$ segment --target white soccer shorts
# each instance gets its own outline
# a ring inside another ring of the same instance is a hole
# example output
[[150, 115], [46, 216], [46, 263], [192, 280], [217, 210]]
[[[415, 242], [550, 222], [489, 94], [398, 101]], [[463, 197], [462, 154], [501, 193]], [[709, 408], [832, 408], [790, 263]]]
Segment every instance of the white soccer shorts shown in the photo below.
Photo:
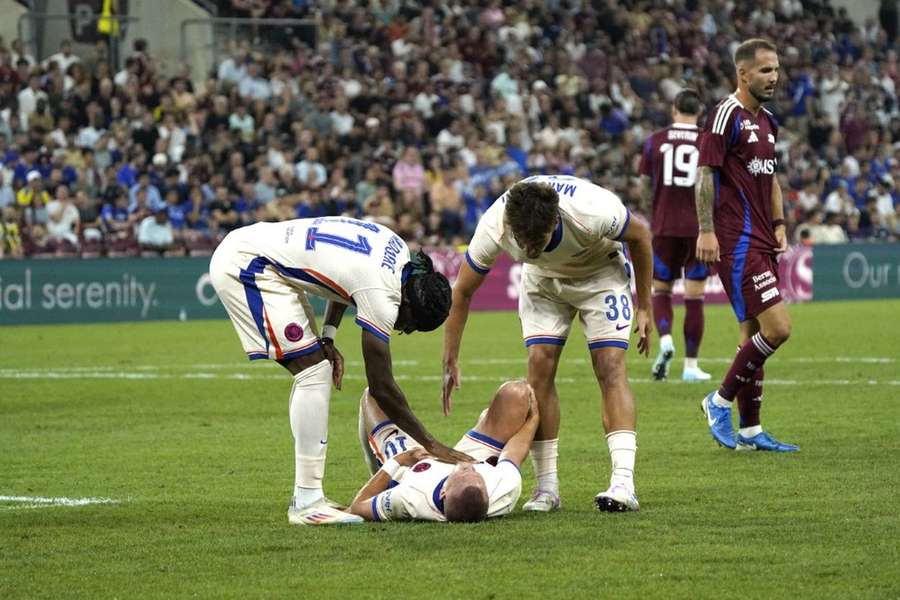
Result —
[[552, 278], [539, 275], [528, 269], [523, 269], [519, 299], [519, 315], [526, 347], [537, 344], [564, 345], [569, 334], [574, 316], [578, 313], [589, 349], [609, 347], [628, 349], [632, 318], [634, 312], [628, 270], [618, 265], [610, 265], [597, 275], [587, 278]]
[[[388, 460], [401, 453], [421, 446], [418, 442], [396, 426], [392, 420], [385, 420], [374, 426], [368, 436], [369, 445], [379, 464], [383, 464]], [[457, 443], [453, 448], [469, 455], [478, 461], [494, 463], [504, 448], [504, 443], [476, 430], [477, 426], [469, 430]], [[487, 411], [482, 411], [482, 419]]]
[[233, 324], [248, 358], [252, 360], [269, 358], [279, 360], [287, 360], [311, 353], [321, 347], [315, 322], [315, 313], [307, 298], [305, 291], [291, 284], [291, 280], [281, 275], [269, 259], [234, 250], [226, 239], [216, 250], [210, 262], [210, 279]]

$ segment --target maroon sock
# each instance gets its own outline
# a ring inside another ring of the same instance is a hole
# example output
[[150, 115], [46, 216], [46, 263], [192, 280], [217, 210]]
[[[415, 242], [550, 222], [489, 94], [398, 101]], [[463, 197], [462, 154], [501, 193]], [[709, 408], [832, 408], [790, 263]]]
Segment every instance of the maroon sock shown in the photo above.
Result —
[[684, 300], [685, 308], [685, 316], [683, 329], [685, 342], [685, 356], [689, 358], [697, 358], [700, 344], [702, 339], [704, 330], [704, 323], [703, 298], [687, 298]]
[[736, 396], [739, 414], [739, 423], [741, 428], [751, 427], [760, 425], [760, 415], [763, 392], [764, 368], [760, 366], [753, 374], [750, 381], [739, 389]]
[[755, 371], [762, 367], [768, 357], [777, 349], [763, 337], [761, 333], [757, 333], [742, 345], [729, 370], [721, 384], [718, 392], [721, 397], [730, 401], [734, 399], [739, 388], [750, 382]]
[[671, 329], [673, 317], [672, 299], [671, 293], [665, 292], [657, 292], [652, 295], [652, 307], [654, 314], [657, 330], [660, 336], [666, 335], [671, 333]]

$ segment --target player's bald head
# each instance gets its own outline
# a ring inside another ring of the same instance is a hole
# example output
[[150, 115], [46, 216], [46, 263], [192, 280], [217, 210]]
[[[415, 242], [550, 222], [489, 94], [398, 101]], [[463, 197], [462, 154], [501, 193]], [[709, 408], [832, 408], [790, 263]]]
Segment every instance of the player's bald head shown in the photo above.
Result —
[[485, 483], [483, 477], [470, 465], [459, 465], [447, 479], [444, 486], [444, 513], [448, 522], [476, 522], [484, 520], [487, 516], [489, 500]]

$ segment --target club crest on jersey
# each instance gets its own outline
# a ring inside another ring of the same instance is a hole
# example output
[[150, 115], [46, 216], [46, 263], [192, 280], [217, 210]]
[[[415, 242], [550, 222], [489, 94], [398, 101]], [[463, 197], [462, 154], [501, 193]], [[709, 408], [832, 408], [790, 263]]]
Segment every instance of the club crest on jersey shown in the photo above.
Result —
[[773, 175], [775, 172], [775, 167], [776, 163], [775, 159], [762, 159], [755, 157], [748, 162], [746, 166], [749, 173], [754, 176], [764, 175]]
[[768, 136], [768, 142], [774, 145], [775, 143], [775, 136], [771, 133], [769, 133]]
[[303, 336], [303, 328], [299, 324], [295, 323], [290, 323], [285, 327], [284, 334], [285, 338], [290, 341], [293, 342], [299, 341]]
[[759, 129], [759, 125], [754, 123], [748, 119], [744, 119], [740, 124], [740, 128], [743, 132], [743, 130], [747, 130], [751, 131]]
[[756, 134], [756, 133], [751, 131], [751, 132], [747, 140], [747, 143], [753, 143], [758, 142], [758, 138]]
[[412, 467], [412, 471], [417, 473], [425, 471], [431, 468], [431, 464], [428, 462], [421, 462]]

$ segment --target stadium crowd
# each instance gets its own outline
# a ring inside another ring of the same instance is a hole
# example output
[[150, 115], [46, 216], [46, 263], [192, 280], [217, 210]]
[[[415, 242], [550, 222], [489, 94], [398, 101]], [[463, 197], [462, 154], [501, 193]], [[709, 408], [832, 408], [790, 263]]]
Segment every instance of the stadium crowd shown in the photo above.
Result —
[[740, 39], [763, 36], [778, 44], [782, 77], [772, 109], [781, 123], [778, 146], [779, 170], [792, 240], [806, 244], [899, 237], [900, 122], [897, 14], [888, 1], [877, 18], [858, 26], [826, 0], [763, 0], [749, 4], [720, 0], [547, 1], [412, 2], [397, 0], [306, 2], [233, 0], [232, 9], [317, 20], [318, 49], [285, 39], [277, 52], [261, 53], [251, 40], [235, 40], [213, 74], [193, 79], [186, 66], [166, 77], [146, 40], [137, 40], [120, 69], [110, 64], [105, 43], [78, 56], [67, 41], [47, 60], [37, 61], [18, 40], [0, 43], [0, 249], [6, 257], [40, 254], [114, 255], [208, 253], [226, 232], [254, 221], [341, 214], [377, 220], [391, 226], [414, 245], [464, 244], [484, 210], [504, 189], [527, 173], [564, 173], [585, 177], [616, 192], [637, 212], [649, 213], [637, 170], [642, 144], [651, 131], [668, 123], [670, 102], [683, 87], [697, 88], [708, 107], [734, 90], [731, 52]]

